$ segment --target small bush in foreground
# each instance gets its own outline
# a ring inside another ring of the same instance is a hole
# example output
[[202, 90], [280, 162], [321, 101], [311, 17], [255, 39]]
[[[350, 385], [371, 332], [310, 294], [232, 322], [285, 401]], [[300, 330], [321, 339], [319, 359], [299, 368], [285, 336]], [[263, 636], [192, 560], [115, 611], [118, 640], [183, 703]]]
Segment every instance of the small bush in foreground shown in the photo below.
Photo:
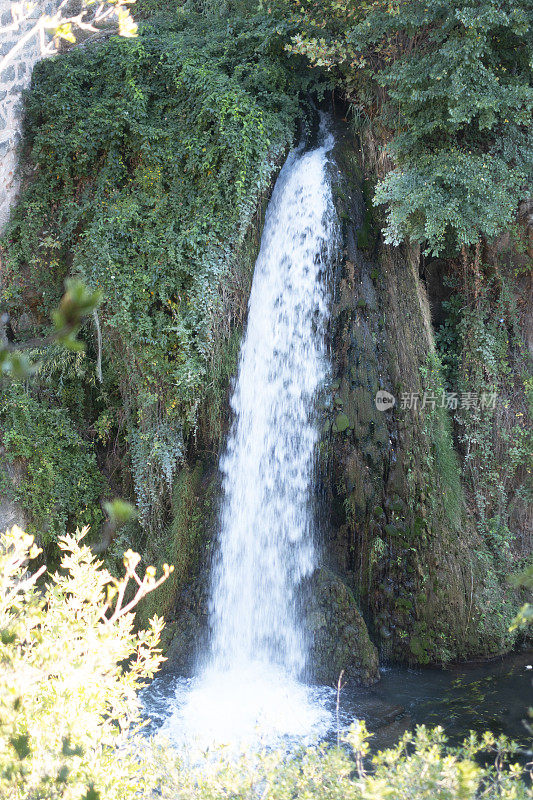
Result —
[[[35, 582], [44, 571], [44, 566], [31, 576], [26, 570], [28, 560], [40, 554], [31, 537], [15, 527], [0, 537], [0, 797], [11, 800], [26, 798], [69, 799], [127, 798], [136, 796], [142, 770], [126, 743], [140, 722], [138, 687], [155, 672], [161, 660], [158, 644], [163, 622], [155, 616], [146, 631], [135, 632], [131, 610], [141, 598], [161, 583], [170, 568], [159, 581], [150, 567], [142, 580], [136, 573], [139, 556], [130, 551], [124, 555], [125, 578], [115, 580], [81, 540], [87, 530], [63, 537], [58, 541], [63, 554], [61, 569], [50, 578], [42, 592]], [[129, 598], [131, 583], [135, 587], [134, 597]]]
[[83, 544], [84, 531], [61, 538], [62, 570], [51, 576], [42, 591], [37, 584], [46, 567], [30, 575], [26, 563], [40, 553], [32, 538], [16, 527], [0, 537], [0, 799], [11, 800], [210, 800], [296, 800], [472, 800], [479, 798], [518, 800], [532, 797], [531, 790], [522, 779], [522, 766], [509, 763], [519, 749], [505, 738], [486, 733], [480, 740], [473, 735], [459, 748], [449, 748], [442, 728], [418, 727], [414, 733], [406, 733], [396, 746], [369, 758], [368, 734], [363, 723], [354, 725], [346, 735], [346, 748], [324, 745], [304, 749], [290, 757], [285, 750], [263, 750], [228, 759], [224, 749], [209, 751], [199, 765], [190, 766], [157, 735], [152, 741], [137, 735], [141, 721], [138, 689], [154, 673], [161, 661], [158, 644], [163, 622], [155, 616], [146, 631], [135, 632], [133, 610], [138, 600], [159, 585], [171, 571], [165, 564], [163, 577], [156, 579], [154, 568], [149, 567], [143, 579], [135, 572], [140, 558], [129, 550], [124, 556], [125, 578], [115, 579], [95, 558], [90, 548]]

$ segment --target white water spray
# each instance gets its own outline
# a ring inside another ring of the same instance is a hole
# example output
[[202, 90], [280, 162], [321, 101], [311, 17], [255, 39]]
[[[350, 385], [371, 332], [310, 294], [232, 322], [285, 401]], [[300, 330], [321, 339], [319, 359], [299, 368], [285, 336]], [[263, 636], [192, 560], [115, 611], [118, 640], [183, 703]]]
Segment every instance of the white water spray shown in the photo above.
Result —
[[250, 296], [247, 329], [242, 346], [237, 381], [231, 404], [235, 419], [221, 466], [223, 485], [218, 556], [213, 567], [210, 610], [212, 638], [211, 653], [203, 675], [193, 683], [173, 722], [206, 741], [243, 741], [256, 730], [263, 739], [279, 735], [305, 735], [323, 726], [326, 713], [310, 689], [298, 681], [306, 667], [306, 644], [295, 606], [299, 584], [316, 566], [310, 498], [318, 437], [315, 399], [328, 371], [324, 337], [329, 304], [327, 275], [338, 247], [338, 223], [333, 204], [326, 162], [334, 140], [321, 124], [321, 146], [311, 151], [295, 150], [288, 158], [278, 178], [268, 208]]

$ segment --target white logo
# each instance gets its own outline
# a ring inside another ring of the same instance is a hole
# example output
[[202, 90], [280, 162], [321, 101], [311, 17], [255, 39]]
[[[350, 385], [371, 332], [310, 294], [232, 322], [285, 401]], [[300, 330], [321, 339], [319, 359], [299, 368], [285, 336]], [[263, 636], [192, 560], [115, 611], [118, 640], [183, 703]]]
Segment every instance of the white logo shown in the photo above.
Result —
[[380, 411], [386, 411], [392, 409], [396, 402], [396, 400], [394, 396], [386, 391], [380, 389], [376, 394], [375, 398], [375, 402], [376, 408]]

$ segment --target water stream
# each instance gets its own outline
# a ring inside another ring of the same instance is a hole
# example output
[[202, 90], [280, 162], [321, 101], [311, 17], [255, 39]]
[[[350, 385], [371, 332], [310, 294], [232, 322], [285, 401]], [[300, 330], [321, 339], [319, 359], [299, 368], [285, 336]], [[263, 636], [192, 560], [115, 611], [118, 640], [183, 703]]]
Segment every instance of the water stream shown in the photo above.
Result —
[[223, 481], [218, 550], [212, 572], [210, 612], [211, 646], [193, 682], [180, 682], [175, 698], [175, 709], [166, 724], [174, 739], [181, 734], [200, 743], [266, 741], [286, 736], [299, 738], [324, 733], [331, 721], [323, 699], [329, 690], [312, 689], [305, 684], [307, 647], [296, 609], [299, 584], [317, 566], [310, 498], [318, 437], [315, 399], [329, 372], [324, 340], [329, 307], [328, 280], [340, 239], [327, 167], [328, 155], [334, 142], [324, 117], [320, 126], [318, 147], [308, 151], [302, 146], [290, 154], [276, 182], [268, 207], [249, 303], [247, 327], [242, 345], [236, 383], [231, 402], [234, 422], [220, 465]]
[[338, 236], [336, 216], [326, 172], [327, 151], [333, 146], [333, 137], [322, 130], [323, 146], [309, 152], [296, 151], [289, 158], [280, 175], [269, 204], [250, 297], [248, 323], [242, 347], [237, 382], [230, 406], [236, 418], [220, 465], [223, 476], [223, 504], [221, 516], [219, 557], [214, 569], [211, 594], [212, 666], [215, 671], [234, 669], [245, 672], [256, 663], [278, 666], [296, 678], [305, 672], [306, 648], [295, 607], [295, 595], [302, 578], [311, 573], [316, 565], [309, 497], [318, 433], [314, 410], [317, 393], [327, 374], [324, 340], [328, 308], [327, 275]]

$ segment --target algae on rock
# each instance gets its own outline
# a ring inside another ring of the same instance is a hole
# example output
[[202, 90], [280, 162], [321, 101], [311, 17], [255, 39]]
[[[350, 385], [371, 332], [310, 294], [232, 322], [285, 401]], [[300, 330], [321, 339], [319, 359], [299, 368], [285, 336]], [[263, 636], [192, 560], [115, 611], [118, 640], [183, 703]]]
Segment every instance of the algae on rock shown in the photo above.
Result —
[[[331, 337], [334, 367], [330, 424], [325, 423], [321, 450], [329, 532], [325, 549], [331, 564], [340, 571], [369, 612], [384, 656], [410, 662], [433, 663], [497, 653], [510, 647], [512, 640], [503, 624], [485, 625], [485, 614], [500, 601], [487, 584], [484, 571], [491, 558], [486, 545], [467, 509], [459, 457], [454, 445], [452, 423], [446, 409], [422, 399], [437, 395], [443, 388], [442, 370], [436, 349], [428, 299], [419, 274], [419, 248], [395, 247], [381, 243], [361, 251], [357, 234], [370, 221], [362, 189], [363, 163], [373, 179], [378, 171], [375, 143], [365, 140], [361, 151], [348, 130], [339, 133], [335, 159], [340, 169], [336, 177], [336, 195], [344, 230], [345, 258], [336, 275]], [[395, 407], [381, 412], [374, 403], [377, 390], [386, 390], [396, 398]]]

